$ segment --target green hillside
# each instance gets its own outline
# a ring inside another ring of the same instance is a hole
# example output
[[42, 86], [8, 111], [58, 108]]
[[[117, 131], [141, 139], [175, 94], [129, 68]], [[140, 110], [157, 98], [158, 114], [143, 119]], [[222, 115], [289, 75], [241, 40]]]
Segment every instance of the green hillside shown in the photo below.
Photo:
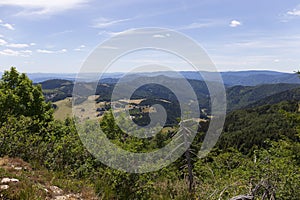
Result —
[[[300, 85], [296, 84], [286, 84], [280, 83], [278, 84], [259, 85], [257, 86], [235, 86], [227, 89], [227, 99], [228, 109], [229, 113], [230, 111], [242, 108], [254, 103], [267, 97], [272, 95], [300, 87]], [[286, 99], [281, 99], [284, 100]], [[278, 103], [281, 101], [277, 102]]]

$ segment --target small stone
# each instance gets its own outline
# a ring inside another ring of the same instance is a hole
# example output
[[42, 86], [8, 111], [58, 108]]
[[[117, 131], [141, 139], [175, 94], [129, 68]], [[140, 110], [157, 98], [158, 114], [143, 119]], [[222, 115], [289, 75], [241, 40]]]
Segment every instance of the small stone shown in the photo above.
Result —
[[63, 192], [63, 190], [56, 186], [50, 186], [50, 190], [56, 195], [61, 195]]
[[22, 170], [22, 167], [14, 167], [14, 169], [18, 171]]
[[56, 195], [55, 200], [66, 200], [69, 199], [65, 196], [57, 196]]
[[3, 178], [1, 181], [1, 183], [6, 183], [15, 182], [19, 182], [19, 180], [14, 178]]
[[1, 190], [5, 190], [9, 188], [9, 186], [7, 185], [1, 185], [0, 188]]

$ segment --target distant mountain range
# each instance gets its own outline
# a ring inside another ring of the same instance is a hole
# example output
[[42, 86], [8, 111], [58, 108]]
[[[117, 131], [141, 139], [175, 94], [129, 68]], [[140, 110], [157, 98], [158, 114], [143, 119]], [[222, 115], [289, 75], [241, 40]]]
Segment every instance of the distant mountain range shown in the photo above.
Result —
[[[300, 84], [300, 80], [296, 74], [292, 73], [287, 73], [271, 71], [237, 71], [235, 72], [221, 72], [221, 75], [226, 86], [233, 86], [237, 85], [248, 86], [253, 86], [263, 84], [290, 83], [291, 84]], [[173, 78], [178, 78], [178, 74], [183, 77], [188, 79], [199, 80], [203, 80], [203, 77], [214, 75], [214, 72], [201, 72], [201, 76], [199, 72], [189, 71], [182, 71], [178, 73], [169, 71], [163, 71], [159, 72], [146, 72], [130, 74], [129, 73], [128, 77], [132, 77], [132, 80], [141, 77], [152, 77], [162, 75], [167, 76]], [[52, 79], [61, 79], [74, 81], [78, 74], [72, 73], [67, 74], [59, 73], [29, 73], [28, 75], [35, 83], [44, 81]], [[108, 73], [101, 76], [103, 81], [111, 83], [117, 82], [125, 73]], [[98, 81], [100, 77], [95, 76], [95, 73], [86, 74], [80, 81]]]
[[[253, 86], [243, 86], [239, 85], [226, 88], [227, 98], [227, 108], [228, 112], [235, 110], [254, 107], [267, 104], [275, 104], [285, 100], [290, 101], [300, 101], [300, 84], [278, 83], [273, 84], [264, 84]], [[73, 85], [74, 85], [72, 81], [59, 79], [55, 79], [49, 80], [40, 83], [47, 101], [51, 101], [53, 102], [64, 99], [72, 96]], [[161, 98], [173, 102], [177, 101], [177, 98], [171, 93], [158, 85], [152, 85], [145, 85], [136, 91], [132, 97], [134, 99], [142, 99], [144, 98], [157, 99]], [[201, 107], [209, 109], [210, 103], [209, 92], [205, 83], [200, 80], [191, 80], [190, 78], [189, 82], [193, 88], [197, 96], [199, 102], [201, 102]], [[99, 82], [96, 92], [100, 97], [99, 101], [110, 101], [111, 95], [114, 89], [115, 83], [118, 79], [104, 79], [105, 84]], [[171, 78], [166, 77], [165, 80], [169, 80], [169, 84], [175, 85], [178, 90], [181, 91], [180, 79]], [[133, 83], [143, 82], [146, 79], [154, 79], [158, 77], [138, 77]], [[86, 89], [90, 88], [90, 83], [85, 83], [80, 84]], [[130, 85], [134, 85], [130, 81], [126, 84], [129, 88], [124, 88], [125, 91], [130, 90]], [[185, 100], [190, 100], [187, 96]]]

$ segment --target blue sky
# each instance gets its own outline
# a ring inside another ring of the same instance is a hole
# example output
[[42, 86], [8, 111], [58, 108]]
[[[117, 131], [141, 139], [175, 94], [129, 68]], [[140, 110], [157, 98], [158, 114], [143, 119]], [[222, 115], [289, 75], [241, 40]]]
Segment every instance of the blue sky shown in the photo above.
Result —
[[[129, 29], [148, 27], [155, 27], [170, 28], [185, 34], [198, 42], [205, 50], [220, 71], [254, 70], [270, 70], [290, 72], [300, 69], [300, 2], [295, 0], [284, 1], [280, 0], [155, 0], [148, 1], [134, 0], [115, 0], [110, 1], [96, 0], [14, 0], [0, 0], [0, 72], [12, 66], [23, 72], [50, 72], [63, 73], [67, 72], [76, 73], [84, 61], [95, 47], [110, 37]], [[126, 66], [121, 66], [115, 71], [126, 71]], [[138, 54], [139, 59], [143, 59], [143, 54]], [[161, 55], [160, 59], [171, 59]], [[136, 55], [126, 59], [137, 59]], [[149, 55], [145, 54], [145, 59], [149, 59]]]

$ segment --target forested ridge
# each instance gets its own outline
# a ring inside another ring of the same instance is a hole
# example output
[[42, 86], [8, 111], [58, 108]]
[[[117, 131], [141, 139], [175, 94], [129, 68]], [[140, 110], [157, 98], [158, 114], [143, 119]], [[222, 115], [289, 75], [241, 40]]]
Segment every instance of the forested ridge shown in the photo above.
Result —
[[[32, 169], [28, 171], [21, 169], [23, 173], [14, 173], [8, 169], [0, 166], [0, 178], [11, 176], [28, 184], [9, 183], [9, 189], [0, 189], [0, 199], [56, 199], [53, 195], [39, 185], [46, 185], [47, 180], [68, 192], [84, 194], [80, 198], [89, 199], [95, 198], [104, 199], [234, 199], [278, 199], [297, 200], [300, 196], [300, 125], [299, 100], [291, 98], [268, 105], [258, 104], [249, 108], [231, 111], [227, 116], [223, 132], [217, 145], [205, 158], [198, 158], [196, 152], [200, 149], [209, 121], [201, 122], [199, 132], [189, 150], [190, 159], [184, 154], [174, 163], [156, 172], [137, 174], [132, 174], [111, 169], [95, 159], [84, 147], [77, 133], [75, 123], [76, 118], [67, 118], [63, 120], [56, 120], [53, 116], [54, 111], [50, 101], [46, 102], [41, 86], [32, 83], [26, 74], [19, 73], [15, 68], [5, 71], [0, 81], [0, 158], [19, 158], [30, 164]], [[123, 148], [135, 152], [145, 152], [160, 148], [167, 144], [178, 129], [178, 124], [166, 130], [160, 132], [154, 137], [147, 139], [141, 139], [126, 135], [116, 125], [111, 112], [107, 111], [99, 123], [109, 139]], [[27, 177], [33, 177], [34, 171], [43, 171], [42, 177], [29, 181]], [[55, 93], [55, 89], [49, 86], [46, 92]], [[69, 91], [70, 82], [63, 87]], [[90, 121], [86, 121], [87, 127], [94, 124]], [[87, 189], [92, 191], [87, 195]], [[58, 85], [62, 84], [57, 80]]]

